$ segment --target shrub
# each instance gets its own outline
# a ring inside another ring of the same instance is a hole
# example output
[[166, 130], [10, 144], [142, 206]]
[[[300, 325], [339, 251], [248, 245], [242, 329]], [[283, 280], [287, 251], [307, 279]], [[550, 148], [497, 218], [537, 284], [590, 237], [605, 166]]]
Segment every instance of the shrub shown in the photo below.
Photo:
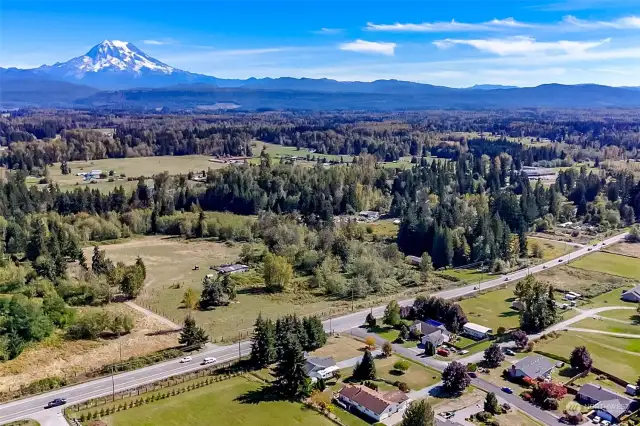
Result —
[[404, 382], [397, 382], [397, 386], [399, 390], [406, 393], [407, 392], [410, 390], [409, 386]]
[[556, 410], [558, 409], [559, 403], [557, 399], [552, 398], [548, 398], [543, 402], [542, 406], [544, 409], [551, 410]]
[[498, 335], [502, 335], [505, 334], [506, 330], [506, 328], [502, 326], [500, 326], [499, 328], [498, 326], [497, 333]]
[[467, 364], [467, 371], [470, 372], [476, 372], [478, 368], [478, 367], [476, 363], [471, 363]]
[[489, 420], [492, 417], [490, 413], [485, 411], [483, 411], [476, 414], [476, 419], [481, 422], [485, 422]]
[[393, 366], [394, 369], [402, 373], [406, 372], [409, 369], [410, 365], [408, 361], [404, 360], [400, 360], [396, 362], [395, 362]]
[[376, 391], [380, 388], [379, 387], [378, 384], [372, 381], [365, 381], [364, 384], [367, 387]]

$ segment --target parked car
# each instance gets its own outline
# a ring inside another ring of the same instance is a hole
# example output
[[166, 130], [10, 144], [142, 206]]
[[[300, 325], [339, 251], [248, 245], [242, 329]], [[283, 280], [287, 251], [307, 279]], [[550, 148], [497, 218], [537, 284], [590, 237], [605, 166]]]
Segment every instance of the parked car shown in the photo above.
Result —
[[505, 281], [509, 281], [509, 277], [505, 277]]
[[564, 260], [562, 259], [558, 259], [558, 262], [562, 262]]
[[202, 360], [202, 365], [212, 364], [216, 362], [218, 360], [214, 357], [205, 357], [203, 361]]
[[461, 355], [465, 355], [469, 353], [469, 351], [467, 350], [460, 350], [458, 353]]
[[468, 375], [472, 378], [477, 378], [477, 376], [476, 372], [468, 372]]
[[509, 394], [513, 394], [513, 390], [511, 388], [507, 387], [502, 387], [501, 390], [506, 393]]
[[592, 423], [596, 424], [600, 423], [601, 418], [599, 416], [595, 416], [592, 420]]
[[51, 408], [59, 406], [64, 405], [68, 402], [67, 401], [65, 398], [57, 398], [53, 400], [48, 402], [46, 408]]
[[508, 348], [504, 350], [504, 353], [507, 355], [511, 356], [515, 356], [515, 352], [511, 349]]
[[445, 419], [449, 419], [452, 418], [455, 414], [455, 412], [449, 411], [450, 412], [446, 412], [442, 415]]
[[191, 356], [187, 356], [180, 359], [180, 363], [187, 363], [192, 361], [192, 357]]
[[602, 420], [600, 424], [603, 426], [609, 426], [611, 425], [610, 421], [606, 420]]
[[590, 247], [589, 246], [588, 251], [592, 251], [592, 248]]
[[437, 354], [441, 356], [448, 357], [450, 353], [449, 352], [448, 350], [441, 348], [437, 350]]

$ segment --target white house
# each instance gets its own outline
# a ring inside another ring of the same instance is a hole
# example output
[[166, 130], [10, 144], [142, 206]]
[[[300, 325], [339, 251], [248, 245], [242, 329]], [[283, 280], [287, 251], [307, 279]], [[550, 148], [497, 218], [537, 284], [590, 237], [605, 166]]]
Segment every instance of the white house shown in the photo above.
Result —
[[355, 409], [378, 422], [383, 420], [395, 413], [404, 411], [408, 406], [410, 400], [404, 392], [399, 391], [379, 392], [362, 385], [347, 385], [341, 389], [337, 395], [337, 399], [348, 407], [350, 410]]
[[307, 357], [304, 368], [306, 373], [311, 379], [314, 382], [321, 378], [324, 380], [331, 378], [339, 368], [336, 364], [335, 360], [331, 357]]
[[477, 339], [485, 339], [488, 335], [492, 333], [492, 329], [478, 324], [467, 322], [463, 327], [463, 333]]

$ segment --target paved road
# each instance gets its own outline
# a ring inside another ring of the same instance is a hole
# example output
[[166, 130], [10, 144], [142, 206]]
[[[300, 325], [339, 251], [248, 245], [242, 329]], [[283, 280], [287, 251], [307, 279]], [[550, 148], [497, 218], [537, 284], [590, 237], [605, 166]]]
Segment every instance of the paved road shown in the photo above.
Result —
[[[109, 395], [112, 391], [112, 377], [106, 377], [82, 384], [68, 387], [32, 397], [0, 405], [0, 424], [29, 417], [35, 414], [39, 416], [43, 415], [43, 408], [47, 401], [57, 398], [66, 398], [71, 404], [97, 397]], [[238, 358], [238, 345], [230, 345], [208, 349], [194, 356], [194, 361], [190, 364], [180, 364], [175, 361], [170, 361], [141, 369], [116, 375], [113, 381], [116, 391], [132, 388], [146, 384], [175, 375], [203, 368], [198, 364], [205, 356], [214, 356], [222, 362]], [[574, 259], [589, 253], [589, 249], [595, 251], [624, 239], [628, 234], [624, 233], [610, 238], [594, 247], [585, 247], [557, 259], [486, 282], [436, 293], [433, 295], [449, 299], [465, 296], [525, 277], [529, 273], [536, 273], [552, 267], [567, 263], [570, 259]], [[325, 329], [337, 332], [346, 331], [363, 324], [368, 313], [372, 311], [375, 316], [382, 316], [386, 306], [381, 306], [368, 310], [361, 311], [325, 321]], [[250, 342], [241, 342], [242, 355], [246, 355], [250, 349]], [[407, 299], [399, 302], [402, 305], [411, 305], [415, 299]], [[61, 411], [58, 408], [50, 410], [53, 416]]]

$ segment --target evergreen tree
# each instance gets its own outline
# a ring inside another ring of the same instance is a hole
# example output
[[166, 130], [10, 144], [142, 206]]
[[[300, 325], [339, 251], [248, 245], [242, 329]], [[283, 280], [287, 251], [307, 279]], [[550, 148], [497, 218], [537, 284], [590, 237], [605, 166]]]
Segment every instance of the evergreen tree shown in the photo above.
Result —
[[491, 392], [487, 394], [484, 404], [484, 411], [489, 413], [493, 415], [501, 414], [501, 410], [496, 396], [495, 393]]
[[199, 215], [197, 225], [195, 231], [195, 236], [198, 238], [203, 238], [206, 236], [207, 232], [205, 219], [204, 212], [201, 211]]
[[103, 249], [102, 252], [97, 245], [94, 248], [92, 259], [92, 269], [95, 275], [108, 275], [112, 271], [114, 267], [112, 262], [106, 257], [106, 253]]
[[251, 364], [258, 369], [264, 368], [273, 363], [276, 359], [275, 338], [275, 328], [273, 323], [270, 319], [264, 320], [260, 313], [254, 325], [254, 331], [252, 339], [251, 352]]
[[205, 277], [203, 280], [203, 289], [200, 298], [199, 305], [201, 309], [205, 310], [213, 307], [228, 305], [228, 296], [223, 285], [224, 278], [221, 280], [219, 276], [217, 280], [212, 277]]
[[306, 396], [310, 393], [309, 378], [304, 370], [305, 362], [304, 354], [296, 336], [288, 333], [282, 345], [284, 349], [278, 358], [274, 373], [275, 378], [274, 385], [275, 389], [284, 397], [294, 399]]
[[433, 271], [433, 264], [432, 259], [428, 252], [423, 252], [421, 259], [420, 267], [421, 277], [422, 281], [425, 282], [429, 280]]
[[303, 325], [306, 337], [306, 346], [303, 348], [307, 351], [312, 351], [320, 348], [326, 344], [327, 338], [323, 325], [320, 319], [316, 315], [311, 317], [307, 317], [303, 319]]
[[201, 327], [197, 326], [195, 320], [190, 316], [186, 316], [183, 327], [179, 339], [179, 343], [188, 347], [195, 347], [200, 348], [208, 341], [208, 337], [205, 332]]
[[366, 349], [361, 361], [358, 362], [354, 368], [353, 373], [353, 379], [360, 381], [372, 380], [376, 378], [376, 369], [373, 357], [370, 351]]
[[48, 254], [47, 247], [47, 235], [48, 231], [43, 218], [32, 221], [31, 231], [26, 249], [26, 258], [34, 262], [39, 256]]
[[411, 403], [404, 413], [400, 426], [435, 426], [434, 410], [429, 402], [425, 399], [412, 402]]

